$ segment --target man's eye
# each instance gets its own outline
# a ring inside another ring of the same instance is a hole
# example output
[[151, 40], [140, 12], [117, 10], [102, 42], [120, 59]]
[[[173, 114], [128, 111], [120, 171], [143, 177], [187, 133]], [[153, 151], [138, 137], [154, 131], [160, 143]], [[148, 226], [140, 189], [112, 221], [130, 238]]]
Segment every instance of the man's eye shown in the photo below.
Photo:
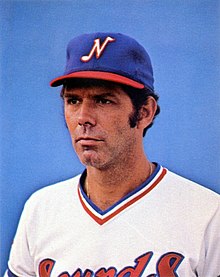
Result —
[[97, 99], [96, 102], [100, 104], [110, 104], [113, 102], [111, 100], [103, 98], [99, 98], [101, 99]]
[[77, 99], [73, 98], [69, 98], [68, 100], [67, 98], [67, 103], [71, 105], [74, 105], [79, 104], [80, 101]]

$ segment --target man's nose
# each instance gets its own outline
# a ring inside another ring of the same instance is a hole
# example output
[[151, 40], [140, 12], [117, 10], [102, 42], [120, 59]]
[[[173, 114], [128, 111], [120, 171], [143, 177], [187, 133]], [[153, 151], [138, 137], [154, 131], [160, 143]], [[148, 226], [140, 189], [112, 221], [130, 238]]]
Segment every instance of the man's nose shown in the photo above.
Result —
[[78, 114], [78, 124], [81, 125], [89, 125], [94, 126], [96, 125], [95, 110], [92, 104], [93, 103], [88, 102], [84, 101], [86, 102], [81, 103]]

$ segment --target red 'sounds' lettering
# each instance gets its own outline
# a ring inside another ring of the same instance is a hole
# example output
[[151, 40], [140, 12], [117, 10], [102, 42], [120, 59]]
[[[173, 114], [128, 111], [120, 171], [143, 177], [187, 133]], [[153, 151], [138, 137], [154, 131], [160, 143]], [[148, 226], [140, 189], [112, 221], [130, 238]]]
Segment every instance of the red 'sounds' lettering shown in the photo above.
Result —
[[[89, 269], [84, 272], [80, 269], [78, 269], [71, 275], [66, 271], [59, 274], [57, 277], [116, 277], [127, 277], [125, 276], [134, 277], [142, 277], [145, 270], [153, 255], [153, 252], [148, 252], [135, 259], [136, 266], [128, 266], [123, 268], [119, 273], [115, 267], [111, 267], [107, 269], [103, 267], [96, 271], [96, 273]], [[152, 273], [147, 277], [178, 277], [177, 269], [181, 263], [184, 258], [184, 256], [178, 253], [173, 252], [169, 252], [160, 257], [157, 263], [156, 268], [156, 273]], [[55, 264], [55, 261], [51, 259], [45, 259], [40, 263], [39, 268], [39, 277], [50, 277]]]

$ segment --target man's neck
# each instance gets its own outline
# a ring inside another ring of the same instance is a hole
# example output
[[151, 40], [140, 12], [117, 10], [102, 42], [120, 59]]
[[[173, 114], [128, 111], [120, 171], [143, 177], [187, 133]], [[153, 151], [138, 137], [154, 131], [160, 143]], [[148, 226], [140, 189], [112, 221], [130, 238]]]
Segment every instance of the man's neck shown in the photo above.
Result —
[[138, 162], [130, 166], [124, 168], [120, 167], [111, 168], [108, 170], [101, 170], [94, 168], [87, 167], [87, 176], [85, 182], [85, 188], [87, 195], [91, 200], [94, 204], [102, 210], [106, 210], [136, 188], [141, 184], [151, 175], [155, 168], [155, 166], [147, 160], [145, 156]]

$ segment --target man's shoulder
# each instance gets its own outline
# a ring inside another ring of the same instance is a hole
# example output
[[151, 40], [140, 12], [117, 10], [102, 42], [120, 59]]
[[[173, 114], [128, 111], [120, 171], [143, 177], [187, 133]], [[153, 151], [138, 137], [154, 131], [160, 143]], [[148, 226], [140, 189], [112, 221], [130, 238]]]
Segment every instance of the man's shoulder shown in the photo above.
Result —
[[26, 205], [38, 205], [39, 202], [43, 204], [45, 202], [49, 204], [50, 203], [59, 200], [63, 200], [67, 199], [70, 195], [74, 195], [73, 191], [77, 189], [79, 182], [80, 177], [81, 175], [80, 174], [71, 178], [46, 186], [38, 190], [32, 194], [28, 200], [27, 199]]
[[196, 192], [200, 192], [206, 194], [206, 195], [210, 195], [210, 197], [219, 197], [219, 194], [199, 183], [195, 181], [181, 175], [173, 172], [169, 170], [167, 170], [167, 176], [168, 180], [172, 180], [175, 184], [180, 184], [184, 186], [183, 188], [195, 190]]
[[217, 208], [220, 204], [220, 195], [212, 190], [198, 183], [180, 175], [168, 170], [167, 174], [166, 175], [166, 179], [165, 179], [167, 184], [170, 184], [171, 190], [172, 190], [174, 194], [178, 195], [181, 200], [189, 202], [199, 205], [197, 206], [203, 205], [207, 205], [207, 203], [209, 207]]

